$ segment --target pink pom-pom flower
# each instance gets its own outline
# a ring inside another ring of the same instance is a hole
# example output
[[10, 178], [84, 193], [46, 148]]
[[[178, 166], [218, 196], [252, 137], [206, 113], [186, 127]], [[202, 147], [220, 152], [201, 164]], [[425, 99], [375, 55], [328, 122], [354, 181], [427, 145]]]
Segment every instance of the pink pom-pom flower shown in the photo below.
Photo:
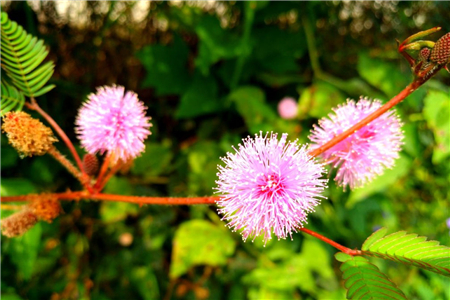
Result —
[[[399, 118], [393, 110], [382, 115], [354, 133], [322, 154], [323, 159], [334, 167], [338, 169], [335, 179], [338, 184], [345, 187], [349, 185], [351, 189], [359, 187], [370, 181], [375, 177], [382, 174], [385, 168], [390, 168], [394, 166], [395, 159], [399, 158], [399, 152], [402, 144], [403, 133], [401, 129], [402, 124]], [[357, 102], [350, 100], [334, 109], [334, 113], [329, 114], [327, 119], [326, 117], [319, 120], [319, 126], [314, 125], [313, 129], [309, 137], [312, 142], [311, 149], [317, 148], [324, 144], [337, 135], [343, 132], [381, 107], [382, 103], [377, 100], [372, 101], [366, 98], [362, 98]]]
[[297, 116], [298, 106], [297, 101], [293, 98], [289, 97], [285, 97], [278, 103], [278, 107], [277, 107], [279, 115], [284, 119], [292, 119], [296, 117]]
[[153, 125], [149, 122], [151, 118], [145, 116], [145, 108], [142, 102], [140, 102], [136, 94], [129, 91], [125, 93], [124, 87], [119, 86], [105, 87], [98, 88], [97, 93], [88, 96], [88, 100], [80, 109], [76, 121], [76, 131], [83, 147], [85, 148], [88, 153], [93, 154], [98, 152], [102, 154], [106, 152], [112, 156], [113, 161], [121, 160], [125, 161], [136, 157], [144, 151], [145, 146], [143, 141], [151, 134], [149, 128]]
[[292, 239], [292, 231], [296, 232], [306, 221], [308, 213], [314, 210], [315, 206], [319, 204], [321, 198], [326, 198], [321, 194], [326, 186], [327, 179], [320, 179], [325, 171], [322, 165], [318, 164], [307, 154], [305, 146], [299, 147], [296, 142], [286, 142], [287, 134], [283, 134], [280, 141], [274, 133], [264, 135], [261, 133], [253, 138], [244, 139], [238, 150], [233, 147], [236, 153], [228, 153], [222, 160], [227, 165], [219, 167], [217, 192], [222, 196], [217, 203], [219, 207], [219, 213], [224, 214], [223, 219], [229, 222], [227, 226], [236, 231], [241, 229], [244, 241], [250, 236], [264, 235], [264, 243], [271, 239], [273, 232], [277, 237], [285, 239], [289, 235]]

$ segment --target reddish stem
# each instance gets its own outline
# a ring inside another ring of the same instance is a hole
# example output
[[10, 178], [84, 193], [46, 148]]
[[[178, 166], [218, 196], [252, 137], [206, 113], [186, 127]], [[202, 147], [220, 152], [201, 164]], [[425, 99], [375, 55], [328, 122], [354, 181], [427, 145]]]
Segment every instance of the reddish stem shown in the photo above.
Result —
[[355, 132], [385, 113], [391, 108], [400, 102], [422, 85], [426, 80], [415, 80], [405, 88], [397, 95], [377, 110], [353, 126], [335, 137], [323, 145], [309, 152], [312, 157], [315, 157], [319, 155], [337, 144]]
[[[217, 196], [197, 197], [190, 198], [186, 197], [155, 197], [133, 196], [97, 193], [99, 194], [92, 194], [87, 191], [79, 191], [77, 192], [72, 192], [58, 193], [50, 194], [61, 200], [77, 200], [86, 199], [119, 202], [124, 202], [133, 203], [141, 205], [146, 204], [171, 205], [182, 205], [205, 204], [213, 204], [221, 198]], [[23, 195], [19, 196], [6, 196], [1, 198], [1, 203], [12, 202], [21, 202], [29, 200], [29, 195]]]
[[[43, 110], [40, 107], [37, 103], [34, 98], [31, 98], [31, 103], [26, 103], [26, 105], [29, 109], [37, 111], [40, 115], [46, 119], [46, 120], [53, 128], [55, 130], [66, 145], [72, 154], [77, 164], [79, 169], [83, 175], [83, 177], [87, 177], [87, 175], [84, 170], [81, 160], [72, 143], [65, 133], [60, 127], [53, 119], [50, 115], [49, 115]], [[85, 184], [86, 180], [85, 182], [80, 183]]]
[[362, 255], [362, 252], [359, 250], [354, 250], [341, 245], [317, 233], [311, 230], [304, 228], [300, 228], [300, 231], [302, 231], [323, 241], [327, 243], [341, 251], [345, 253], [353, 256], [358, 255]]
[[108, 168], [110, 162], [111, 156], [110, 154], [107, 154], [104, 160], [99, 173], [97, 177], [96, 183], [94, 184], [94, 188], [96, 191], [100, 191], [100, 189], [99, 188], [102, 183], [103, 179]]

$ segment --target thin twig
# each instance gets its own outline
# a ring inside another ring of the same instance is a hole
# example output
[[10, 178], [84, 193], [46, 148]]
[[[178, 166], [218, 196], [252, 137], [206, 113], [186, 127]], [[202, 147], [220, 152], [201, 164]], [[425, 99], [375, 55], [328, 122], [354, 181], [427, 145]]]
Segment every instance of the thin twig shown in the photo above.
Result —
[[391, 108], [399, 103], [418, 88], [426, 81], [420, 80], [415, 80], [404, 89], [397, 95], [381, 107], [371, 114], [350, 128], [335, 137], [323, 145], [309, 152], [311, 156], [315, 157], [319, 155], [325, 151], [331, 148], [343, 140], [368, 124], [380, 116], [385, 113]]
[[53, 128], [55, 130], [66, 145], [72, 154], [76, 162], [79, 169], [84, 176], [85, 173], [81, 160], [72, 143], [65, 133], [60, 127], [53, 119], [50, 115], [49, 115], [43, 110], [40, 107], [37, 103], [34, 98], [31, 98], [31, 103], [25, 103], [25, 104], [29, 109], [37, 111], [40, 115], [46, 119], [47, 121]]
[[359, 250], [354, 250], [341, 245], [311, 230], [304, 228], [300, 228], [299, 230], [304, 232], [321, 240], [336, 248], [341, 251], [345, 253], [353, 256], [358, 255], [362, 255], [362, 252]]

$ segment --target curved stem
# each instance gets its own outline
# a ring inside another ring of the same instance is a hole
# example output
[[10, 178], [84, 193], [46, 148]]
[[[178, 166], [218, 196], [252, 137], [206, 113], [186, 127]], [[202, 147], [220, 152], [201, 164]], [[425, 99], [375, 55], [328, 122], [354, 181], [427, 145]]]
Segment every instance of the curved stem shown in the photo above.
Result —
[[46, 120], [53, 128], [55, 130], [66, 145], [72, 154], [76, 162], [79, 169], [85, 178], [87, 176], [84, 170], [81, 160], [72, 143], [65, 133], [60, 127], [53, 119], [50, 115], [49, 115], [43, 110], [40, 107], [37, 103], [34, 98], [31, 98], [31, 103], [27, 103], [25, 104], [29, 109], [37, 111], [40, 115], [46, 119]]
[[111, 177], [121, 169], [124, 165], [124, 164], [120, 159], [119, 163], [118, 161], [115, 166], [111, 169], [109, 171], [104, 177], [101, 182], [96, 183], [96, 188], [98, 191], [102, 191], [104, 187]]
[[391, 108], [399, 103], [418, 88], [426, 81], [420, 80], [415, 80], [405, 88], [398, 94], [393, 98], [377, 110], [353, 126], [335, 137], [323, 145], [309, 152], [312, 157], [316, 157], [325, 151], [331, 148], [352, 134], [380, 116], [385, 113]]
[[300, 228], [299, 230], [304, 232], [321, 240], [336, 248], [341, 251], [345, 253], [353, 256], [358, 255], [362, 255], [362, 252], [359, 250], [354, 250], [341, 245], [317, 233], [311, 230], [304, 228]]

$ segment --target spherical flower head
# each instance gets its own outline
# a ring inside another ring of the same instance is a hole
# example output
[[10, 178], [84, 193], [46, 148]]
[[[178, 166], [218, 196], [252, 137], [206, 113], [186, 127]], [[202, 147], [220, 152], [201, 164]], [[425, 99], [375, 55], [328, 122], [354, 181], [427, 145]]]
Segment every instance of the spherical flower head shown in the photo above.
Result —
[[[338, 168], [335, 179], [338, 184], [345, 187], [349, 185], [351, 189], [359, 187], [371, 180], [378, 175], [382, 174], [385, 168], [390, 168], [394, 166], [395, 159], [399, 157], [399, 153], [402, 144], [403, 134], [401, 128], [402, 124], [399, 118], [394, 111], [389, 111], [379, 117], [354, 133], [322, 154], [323, 159], [333, 165], [333, 167]], [[357, 123], [382, 106], [381, 102], [377, 100], [372, 101], [366, 98], [362, 98], [356, 103], [352, 100], [347, 100], [347, 103], [339, 106], [329, 116], [319, 120], [319, 126], [315, 125], [309, 137], [312, 142], [311, 148], [314, 149], [319, 147]]]
[[292, 119], [296, 117], [297, 115], [298, 105], [295, 99], [294, 99], [290, 97], [284, 97], [278, 104], [278, 112], [280, 116], [284, 119]]
[[276, 134], [266, 134], [264, 137], [261, 133], [253, 138], [248, 137], [238, 149], [234, 148], [235, 153], [227, 153], [227, 157], [221, 158], [226, 166], [219, 166], [218, 180], [216, 191], [222, 195], [218, 201], [219, 211], [228, 222], [228, 226], [235, 231], [242, 229], [242, 233], [244, 241], [250, 236], [256, 237], [263, 234], [265, 243], [271, 239], [272, 232], [280, 239], [284, 239], [303, 226], [309, 212], [313, 211], [315, 206], [319, 204], [327, 180], [320, 178], [325, 171], [322, 165], [318, 164], [307, 154], [305, 146], [299, 147], [296, 142], [286, 142], [287, 134], [283, 134], [279, 141]]
[[23, 158], [27, 156], [39, 155], [43, 155], [49, 151], [53, 147], [53, 143], [57, 141], [53, 134], [52, 130], [37, 119], [32, 118], [29, 114], [21, 111], [16, 112], [8, 112], [3, 117], [2, 131], [6, 133], [10, 144], [18, 151], [19, 155]]
[[148, 121], [152, 118], [145, 116], [145, 108], [142, 102], [140, 102], [136, 94], [129, 91], [125, 93], [124, 87], [118, 86], [102, 87], [98, 88], [97, 93], [89, 95], [88, 100], [80, 109], [76, 120], [76, 130], [82, 145], [88, 153], [93, 154], [98, 152], [102, 154], [106, 152], [113, 157], [113, 161], [121, 160], [126, 161], [134, 158], [144, 151], [145, 146], [143, 141], [152, 133], [148, 129], [153, 125]]

